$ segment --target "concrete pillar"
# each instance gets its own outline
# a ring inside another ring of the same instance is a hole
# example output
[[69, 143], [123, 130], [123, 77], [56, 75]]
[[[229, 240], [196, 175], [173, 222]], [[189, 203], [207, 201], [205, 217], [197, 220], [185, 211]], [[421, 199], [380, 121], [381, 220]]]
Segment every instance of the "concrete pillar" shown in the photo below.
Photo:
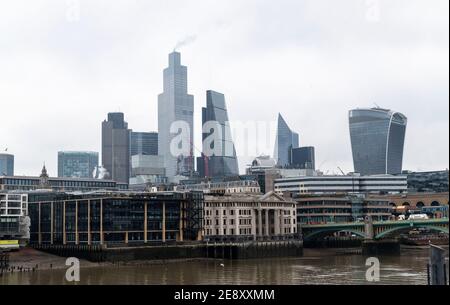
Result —
[[91, 215], [90, 210], [91, 202], [92, 201], [88, 200], [87, 211], [87, 221], [88, 239], [88, 245], [91, 245], [92, 241], [91, 230]]
[[221, 209], [219, 209], [219, 236], [223, 236], [224, 235], [223, 232], [223, 210]]
[[255, 241], [257, 236], [256, 231], [256, 224], [257, 222], [256, 211], [257, 210], [253, 209], [252, 208], [251, 213], [252, 218], [251, 216], [252, 231], [251, 233], [253, 236]]
[[63, 235], [63, 245], [66, 245], [67, 240], [66, 237], [66, 201], [63, 201], [63, 225], [62, 223], [63, 229], [62, 227]]
[[148, 239], [148, 218], [147, 214], [148, 204], [146, 201], [144, 204], [144, 243], [147, 243]]
[[280, 235], [281, 226], [280, 225], [280, 211], [281, 210], [277, 209], [275, 210], [274, 211], [274, 231], [275, 235]]
[[166, 213], [165, 208], [166, 210], [165, 202], [163, 202], [162, 207], [162, 242], [165, 243], [166, 241]]
[[79, 245], [79, 240], [78, 223], [78, 216], [79, 218], [78, 211], [78, 201], [76, 201], [75, 204], [75, 241], [76, 245]]
[[54, 203], [52, 201], [51, 204], [50, 223], [51, 231], [51, 235], [50, 240], [51, 238], [51, 243], [53, 246], [54, 240], [54, 211], [53, 207]]
[[371, 240], [375, 239], [374, 238], [374, 230], [372, 218], [369, 216], [367, 216], [365, 220], [365, 231], [366, 239]]
[[38, 205], [38, 214], [39, 218], [38, 227], [38, 244], [40, 245], [42, 244], [42, 240], [41, 223], [41, 202], [39, 202]]
[[240, 221], [238, 210], [234, 210], [235, 214], [235, 236], [239, 236], [240, 234], [239, 230], [240, 228], [239, 219]]
[[262, 211], [260, 207], [258, 210], [258, 234], [259, 236], [263, 236], [263, 232], [262, 229], [263, 231], [262, 220]]
[[269, 214], [269, 209], [266, 209], [265, 212], [265, 234], [267, 237], [270, 236], [270, 232], [269, 228], [270, 230]]
[[100, 202], [100, 244], [103, 245], [104, 243], [103, 225], [103, 199], [101, 199]]
[[183, 231], [184, 225], [183, 218], [184, 220], [183, 202], [181, 202], [180, 205], [180, 211], [179, 228], [179, 241], [181, 241], [182, 242], [184, 237], [183, 236]]
[[446, 273], [445, 258], [445, 251], [443, 248], [431, 245], [430, 250], [430, 259], [428, 267], [429, 269], [429, 285], [447, 285]]

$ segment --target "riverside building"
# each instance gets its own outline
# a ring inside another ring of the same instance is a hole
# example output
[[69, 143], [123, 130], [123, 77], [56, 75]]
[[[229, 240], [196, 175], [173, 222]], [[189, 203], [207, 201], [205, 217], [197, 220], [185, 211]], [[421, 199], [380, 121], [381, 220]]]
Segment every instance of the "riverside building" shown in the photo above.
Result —
[[295, 239], [297, 235], [296, 212], [296, 202], [287, 200], [273, 192], [267, 194], [242, 192], [240, 193], [213, 194], [205, 195], [204, 220], [204, 239], [210, 241], [230, 241], [234, 242], [238, 241], [261, 240], [276, 240]]
[[28, 197], [28, 210], [31, 221], [30, 234], [30, 243], [38, 245], [46, 244], [57, 245], [92, 245], [96, 244], [109, 246], [118, 245], [143, 245], [149, 243], [162, 243], [191, 240], [200, 240], [202, 235], [203, 199], [203, 192], [188, 192], [184, 193], [174, 192], [147, 193], [99, 192], [80, 194], [49, 192], [29, 192]]

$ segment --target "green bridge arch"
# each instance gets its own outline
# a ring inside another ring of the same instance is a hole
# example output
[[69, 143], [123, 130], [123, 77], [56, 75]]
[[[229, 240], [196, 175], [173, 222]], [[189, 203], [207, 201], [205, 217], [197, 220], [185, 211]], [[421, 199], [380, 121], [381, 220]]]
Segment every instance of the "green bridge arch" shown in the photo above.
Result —
[[384, 231], [375, 236], [374, 239], [380, 239], [394, 232], [413, 228], [425, 228], [430, 229], [447, 234], [449, 234], [449, 229], [444, 227], [435, 226], [423, 224], [423, 225], [417, 224], [416, 225], [410, 226], [406, 226], [394, 227], [390, 229]]
[[348, 232], [349, 232], [363, 238], [367, 238], [366, 237], [365, 233], [354, 229], [348, 228], [326, 228], [328, 229], [323, 229], [311, 232], [305, 235], [304, 236], [304, 240], [307, 241], [308, 241], [317, 236], [319, 236], [325, 233], [334, 233], [343, 231]]

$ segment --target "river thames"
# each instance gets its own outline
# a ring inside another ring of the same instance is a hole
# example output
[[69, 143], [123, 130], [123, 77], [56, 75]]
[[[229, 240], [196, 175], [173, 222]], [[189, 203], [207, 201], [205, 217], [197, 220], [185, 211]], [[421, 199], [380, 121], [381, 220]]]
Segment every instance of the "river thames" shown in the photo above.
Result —
[[[305, 249], [304, 257], [229, 261], [215, 260], [202, 260], [162, 263], [158, 264], [136, 263], [132, 265], [120, 266], [115, 265], [81, 268], [79, 285], [99, 285], [104, 284], [111, 285], [156, 285], [160, 284], [183, 285], [298, 285], [306, 284], [335, 285], [364, 285], [368, 284], [395, 285], [427, 285], [427, 276], [428, 248], [409, 248], [403, 249], [400, 256], [384, 256], [378, 257], [380, 264], [380, 283], [370, 283], [366, 281], [366, 258], [361, 255], [353, 254], [337, 254], [337, 250], [327, 249]], [[59, 270], [46, 270], [5, 274], [0, 279], [0, 284], [43, 285], [73, 284], [65, 281], [65, 269]], [[448, 265], [448, 250], [447, 252], [447, 267]]]

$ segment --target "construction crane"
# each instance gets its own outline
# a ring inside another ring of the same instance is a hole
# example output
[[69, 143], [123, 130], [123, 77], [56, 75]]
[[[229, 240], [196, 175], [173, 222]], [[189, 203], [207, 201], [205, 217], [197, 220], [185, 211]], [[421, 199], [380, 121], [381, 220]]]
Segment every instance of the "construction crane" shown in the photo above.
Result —
[[337, 168], [339, 169], [343, 176], [344, 175], [345, 176], [346, 175], [342, 169], [338, 166]]

